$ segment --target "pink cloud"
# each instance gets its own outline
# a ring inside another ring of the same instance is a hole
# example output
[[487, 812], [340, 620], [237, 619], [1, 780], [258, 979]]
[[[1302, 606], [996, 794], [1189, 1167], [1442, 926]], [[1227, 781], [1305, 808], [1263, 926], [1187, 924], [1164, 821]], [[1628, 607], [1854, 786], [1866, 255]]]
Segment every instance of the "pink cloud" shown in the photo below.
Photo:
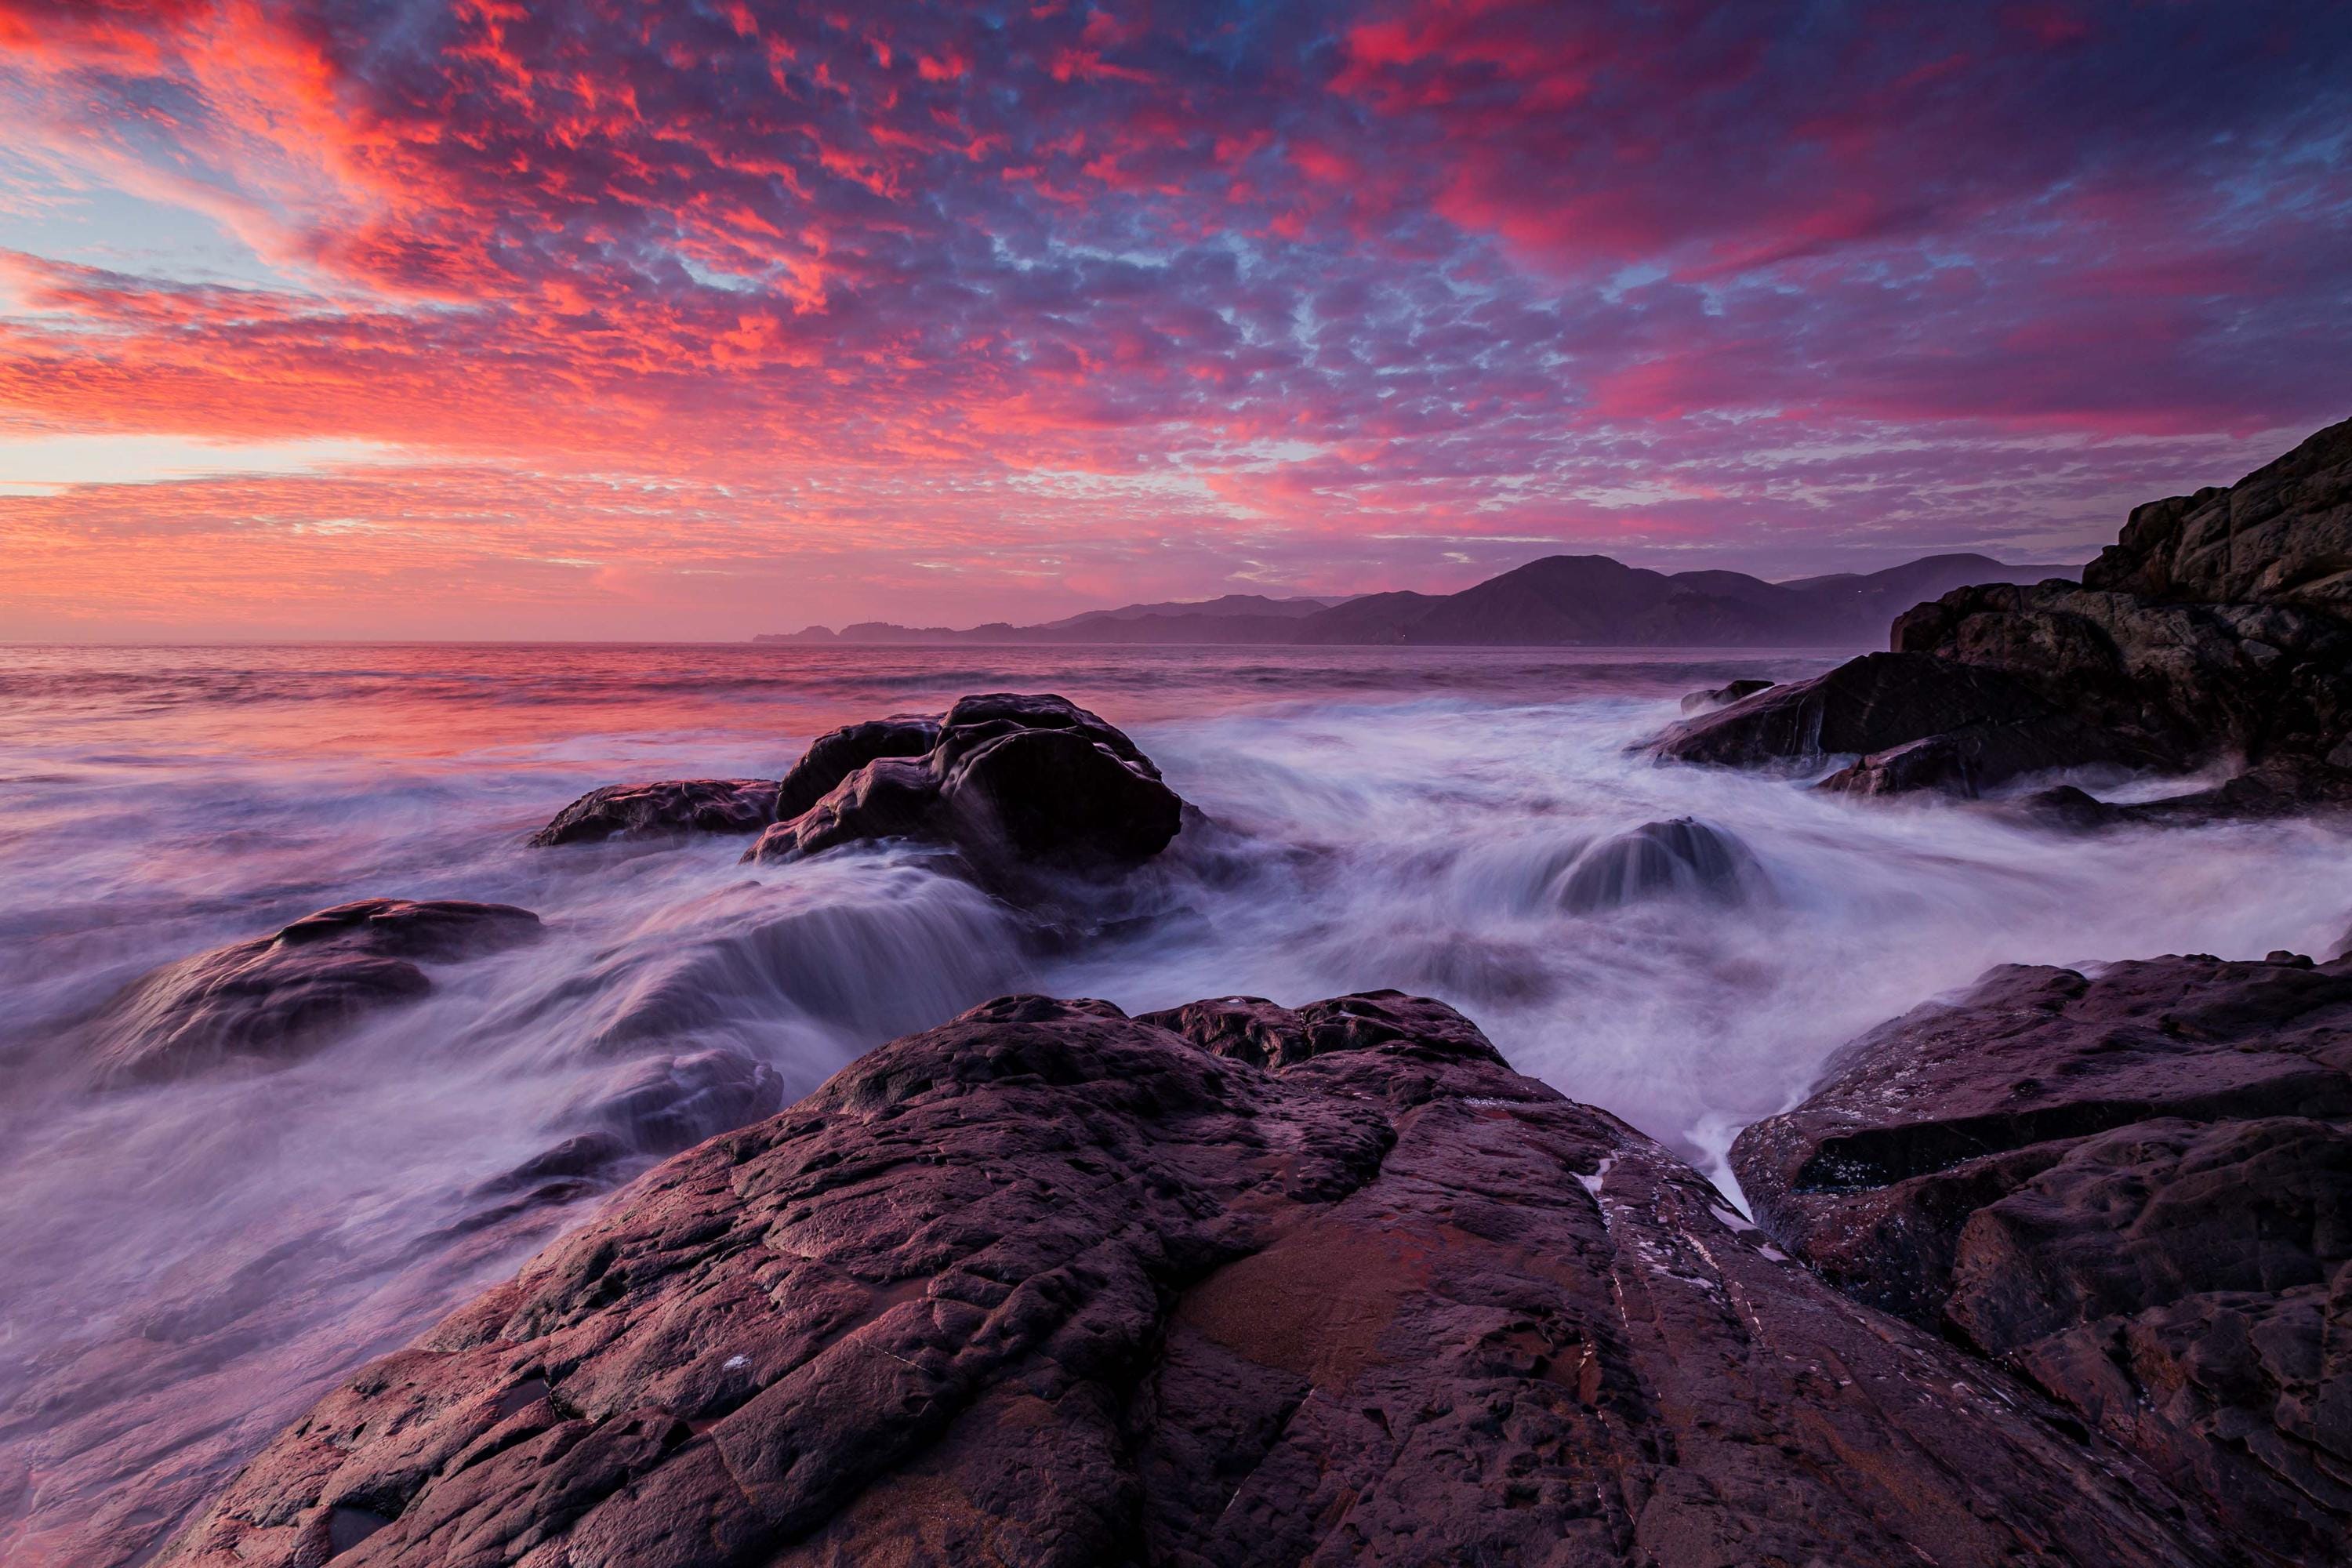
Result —
[[[47, 430], [372, 441], [412, 457], [415, 472], [210, 488], [95, 487], [9, 504], [19, 562], [0, 607], [86, 616], [145, 624], [137, 564], [195, 509], [223, 531], [188, 579], [219, 614], [296, 616], [352, 592], [340, 564], [373, 552], [543, 605], [554, 623], [721, 531], [765, 558], [864, 563], [806, 578], [846, 613], [931, 589], [902, 559], [951, 559], [975, 615], [1032, 578], [992, 561], [1080, 560], [1103, 593], [1160, 596], [1170, 560], [1209, 593], [1249, 560], [1326, 586], [1383, 585], [1438, 562], [1381, 543], [1402, 537], [1601, 540], [1629, 551], [1717, 547], [1762, 564], [1848, 542], [1998, 542], [1988, 486], [2041, 498], [2085, 541], [2114, 525], [2058, 497], [2066, 463], [2103, 474], [2116, 503], [2231, 474], [2196, 465], [2343, 413], [2352, 232], [2344, 146], [2352, 22], [2310, 18], [2281, 56], [2274, 4], [1927, 7], [1414, 0], [1364, 5], [1038, 7], [990, 20], [963, 6], [899, 5], [869, 19], [745, 0], [709, 9], [604, 0], [560, 9], [482, 0], [398, 9], [220, 0], [55, 5], [0, 0], [11, 144], [63, 184], [184, 206], [233, 232], [278, 280], [232, 287], [151, 255], [129, 260], [24, 237], [1, 262], [0, 418]], [[1835, 506], [1792, 502], [1805, 450], [1843, 451]], [[593, 527], [604, 574], [533, 568]], [[692, 502], [605, 511], [613, 476]], [[700, 625], [690, 605], [632, 588], [633, 603]], [[302, 534], [305, 509], [368, 528]]]

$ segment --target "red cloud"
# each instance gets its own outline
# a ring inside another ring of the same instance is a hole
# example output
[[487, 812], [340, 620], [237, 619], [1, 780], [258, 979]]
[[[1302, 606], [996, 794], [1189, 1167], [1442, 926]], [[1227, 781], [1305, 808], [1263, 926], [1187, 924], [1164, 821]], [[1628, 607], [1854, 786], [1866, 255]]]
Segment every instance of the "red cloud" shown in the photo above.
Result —
[[[896, 5], [877, 20], [753, 0], [705, 8], [606, 0], [571, 5], [0, 0], [12, 145], [59, 202], [106, 186], [205, 215], [247, 244], [276, 283], [227, 287], [166, 256], [127, 260], [33, 243], [1, 264], [0, 418], [38, 428], [238, 439], [360, 438], [414, 455], [422, 475], [202, 490], [207, 515], [248, 503], [280, 520], [371, 495], [499, 511], [467, 545], [525, 559], [597, 506], [599, 476], [627, 475], [761, 535], [880, 563], [906, 539], [976, 563], [1016, 493], [1023, 537], [1109, 564], [1170, 557], [1147, 511], [1214, 542], [1245, 528], [1254, 559], [1376, 560], [1375, 533], [1693, 541], [1992, 522], [1934, 484], [2046, 481], [2051, 442], [2265, 431], [2340, 416], [2352, 246], [2343, 144], [2352, 19], [2302, 17], [2294, 52], [2275, 52], [2279, 4], [1806, 9], [1786, 1], [1562, 5], [1501, 0], [1275, 7], [1041, 7], [990, 24], [961, 5]], [[123, 489], [16, 506], [20, 595], [62, 593], [54, 543], [83, 516], [168, 537], [188, 493]], [[1745, 468], [1804, 445], [1878, 456], [1880, 482], [1840, 481], [1878, 510], [1788, 506]], [[702, 525], [667, 507], [616, 514], [606, 554], [644, 562]], [[1725, 474], [1684, 474], [1633, 511], [1577, 498], [1650, 492], [1664, 442]], [[921, 496], [919, 513], [803, 504], [814, 495]], [[288, 583], [319, 536], [264, 533]], [[740, 500], [805, 485], [793, 509]]]

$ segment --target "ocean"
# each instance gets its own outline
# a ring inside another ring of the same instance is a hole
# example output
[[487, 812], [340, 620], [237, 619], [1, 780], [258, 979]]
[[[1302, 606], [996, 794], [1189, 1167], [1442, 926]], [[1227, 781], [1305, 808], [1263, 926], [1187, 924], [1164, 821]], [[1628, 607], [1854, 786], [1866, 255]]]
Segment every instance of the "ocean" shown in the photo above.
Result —
[[[604, 1199], [516, 1205], [497, 1178], [558, 1141], [619, 1078], [712, 1049], [756, 1058], [797, 1097], [867, 1047], [1009, 991], [1104, 997], [1132, 1012], [1239, 993], [1291, 1004], [1379, 986], [1442, 996], [1476, 1019], [1516, 1066], [1663, 1139], [1736, 1193], [1722, 1159], [1738, 1129], [1797, 1100], [1840, 1043], [2004, 963], [2084, 963], [2169, 952], [2333, 953], [2352, 921], [2352, 837], [2305, 822], [2067, 837], [1953, 805], [1843, 802], [1786, 779], [1654, 765], [1635, 752], [1694, 689], [1824, 669], [1838, 651], [340, 646], [0, 649], [0, 1557], [79, 1561], [74, 1543], [169, 1521], [335, 1377], [414, 1334]], [[1050, 948], [922, 851], [882, 847], [749, 868], [741, 838], [531, 849], [528, 833], [596, 784], [666, 777], [778, 776], [814, 734], [989, 690], [1057, 691], [1129, 731], [1181, 793], [1234, 836], [1220, 876], [1162, 878], [1144, 918]], [[547, 922], [540, 943], [436, 972], [436, 991], [285, 1070], [97, 1092], [73, 1071], [74, 1023], [145, 970], [341, 901], [377, 895], [520, 903]], [[1561, 900], [1566, 870], [1594, 840], [1685, 816], [1735, 835], [1756, 861], [1744, 900], [1668, 897], [1580, 910]]]

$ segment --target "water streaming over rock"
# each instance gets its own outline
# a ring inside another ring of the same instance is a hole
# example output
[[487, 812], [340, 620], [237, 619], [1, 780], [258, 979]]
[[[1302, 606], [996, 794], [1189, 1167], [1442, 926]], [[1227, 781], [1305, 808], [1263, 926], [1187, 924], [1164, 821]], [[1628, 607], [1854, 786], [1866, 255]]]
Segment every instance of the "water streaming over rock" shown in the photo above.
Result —
[[[2352, 839], [2297, 823], [2070, 838], [1945, 805], [1854, 805], [1780, 780], [1648, 764], [1627, 748], [1676, 716], [1681, 695], [1738, 677], [1811, 674], [1827, 658], [1591, 651], [407, 647], [0, 650], [0, 1249], [8, 1355], [0, 1358], [0, 1547], [74, 1557], [75, 1531], [174, 1515], [334, 1375], [407, 1336], [601, 1199], [600, 1178], [811, 1088], [860, 1050], [1013, 988], [1105, 997], [1135, 1013], [1208, 996], [1255, 993], [1286, 1004], [1382, 985], [1440, 995], [1473, 1015], [1517, 1066], [1630, 1120], [1717, 1173], [1733, 1133], [1799, 1097], [1842, 1040], [2004, 961], [2087, 962], [2167, 952], [2333, 951], [2352, 903]], [[986, 689], [1058, 690], [1122, 726], [1231, 837], [1179, 847], [1141, 876], [1125, 921], [1048, 942], [921, 850], [864, 848], [782, 866], [740, 866], [742, 838], [529, 848], [527, 835], [590, 786], [654, 777], [775, 777], [821, 730]], [[138, 973], [343, 900], [377, 895], [499, 900], [538, 911], [546, 934], [529, 945], [430, 968], [430, 995], [364, 1020], [293, 1067], [98, 1090], [76, 1064], [76, 1024]]]

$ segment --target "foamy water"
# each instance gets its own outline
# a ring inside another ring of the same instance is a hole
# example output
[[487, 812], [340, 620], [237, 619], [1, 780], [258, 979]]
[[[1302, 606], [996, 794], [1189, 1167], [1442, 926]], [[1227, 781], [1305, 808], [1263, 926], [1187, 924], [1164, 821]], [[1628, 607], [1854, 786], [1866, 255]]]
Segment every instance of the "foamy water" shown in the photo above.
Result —
[[[559, 1140], [631, 1073], [714, 1049], [756, 1058], [797, 1096], [869, 1046], [1013, 988], [1107, 997], [1133, 1012], [1240, 992], [1292, 1003], [1384, 985], [1444, 996], [1475, 1016], [1518, 1068], [1625, 1117], [1717, 1173], [1737, 1129], [1792, 1101], [1843, 1040], [2003, 962], [2084, 963], [2172, 951], [2334, 952], [2352, 912], [2352, 838], [2296, 823], [2069, 838], [1946, 807], [1847, 805], [1775, 780], [1647, 764], [1626, 749], [1672, 719], [1681, 693], [1741, 674], [1802, 675], [1828, 658], [1511, 651], [369, 647], [0, 652], [0, 1248], [7, 1355], [0, 1356], [0, 1557], [114, 1562], [86, 1544], [161, 1529], [289, 1412], [363, 1356], [400, 1342], [590, 1207], [501, 1208], [484, 1185]], [[775, 776], [824, 728], [986, 689], [1058, 690], [1129, 730], [1184, 795], [1244, 837], [1215, 867], [1179, 860], [1146, 879], [1153, 919], [1063, 952], [1040, 952], [1004, 911], [909, 850], [851, 851], [780, 868], [739, 866], [742, 839], [532, 851], [522, 837], [580, 792], [603, 783], [666, 776]], [[380, 895], [490, 899], [538, 910], [549, 931], [539, 944], [434, 972], [437, 991], [289, 1070], [92, 1095], [56, 1059], [67, 1025], [143, 970], [345, 900]], [[1754, 858], [1744, 900], [1675, 896], [1571, 913], [1562, 882], [1594, 840], [1685, 815], [1733, 834]]]

